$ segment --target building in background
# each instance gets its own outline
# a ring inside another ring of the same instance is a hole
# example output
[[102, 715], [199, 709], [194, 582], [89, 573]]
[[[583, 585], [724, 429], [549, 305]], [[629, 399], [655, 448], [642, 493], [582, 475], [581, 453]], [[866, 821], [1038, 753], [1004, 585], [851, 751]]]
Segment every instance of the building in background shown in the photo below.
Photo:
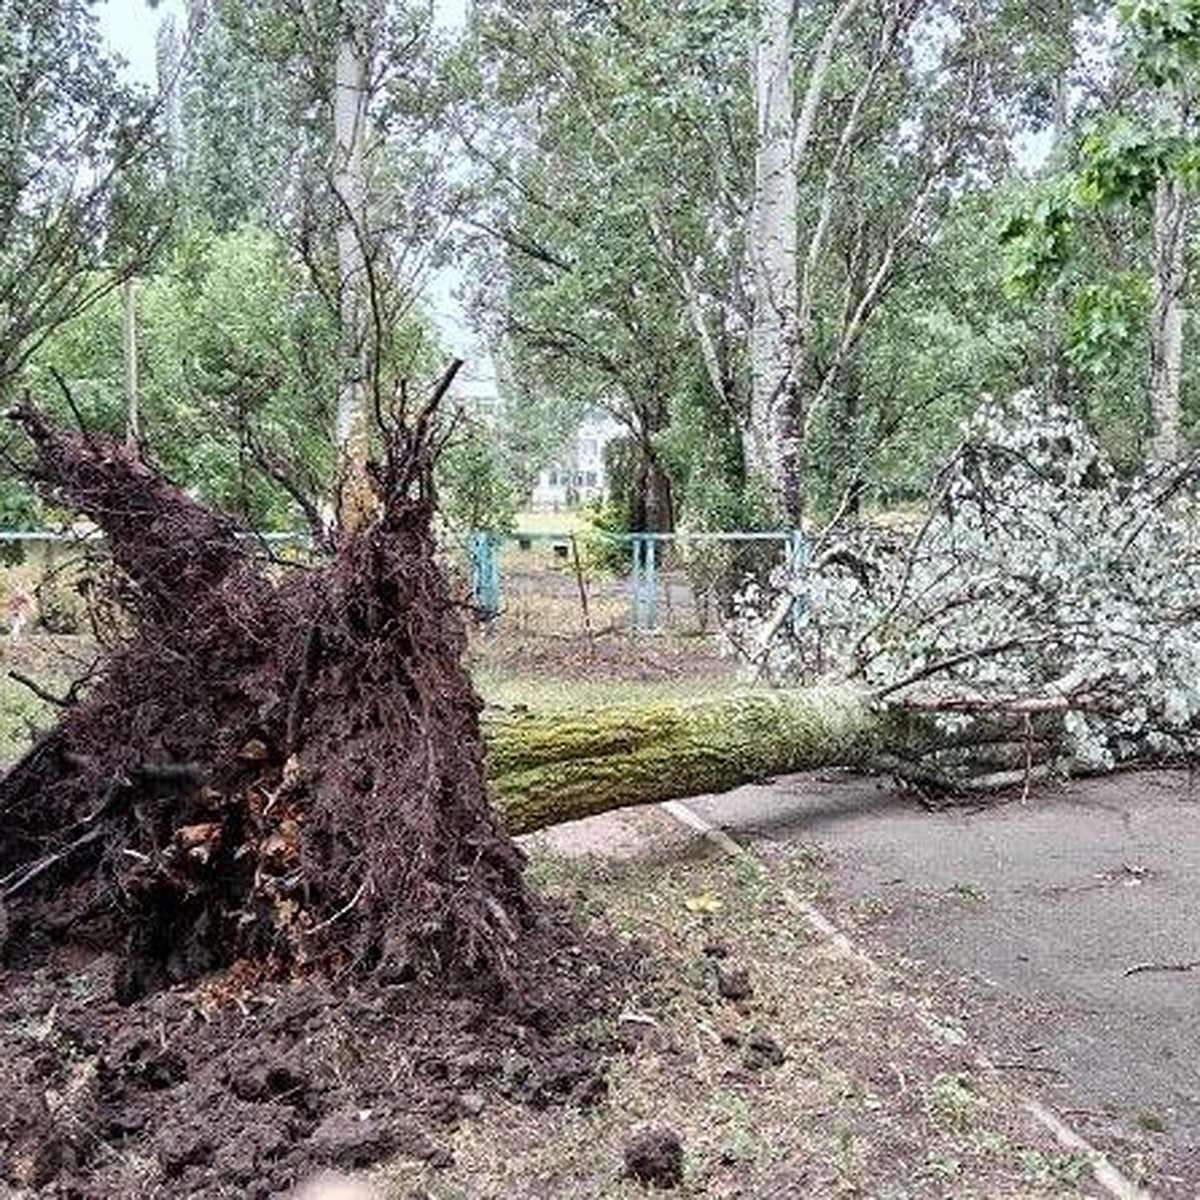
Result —
[[503, 415], [503, 406], [496, 371], [490, 352], [476, 344], [464, 350], [460, 348], [458, 352], [463, 356], [464, 364], [454, 381], [449, 396], [451, 408], [458, 405], [469, 419], [489, 429], [495, 429], [501, 422]]
[[585, 415], [576, 430], [573, 438], [559, 459], [539, 472], [531, 496], [531, 505], [536, 510], [556, 510], [590, 503], [603, 498], [608, 487], [604, 464], [604, 449], [613, 440], [623, 434], [624, 428], [607, 413], [594, 410]]

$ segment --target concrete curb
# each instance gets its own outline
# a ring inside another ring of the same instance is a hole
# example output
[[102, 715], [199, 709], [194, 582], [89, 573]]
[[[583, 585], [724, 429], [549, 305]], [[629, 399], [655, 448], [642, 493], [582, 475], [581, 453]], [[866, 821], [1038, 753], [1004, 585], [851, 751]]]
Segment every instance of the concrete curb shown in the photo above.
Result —
[[[1099, 1150], [1040, 1101], [1015, 1088], [1006, 1079], [1005, 1084], [1023, 1109], [1064, 1147], [1086, 1157], [1094, 1181], [1116, 1200], [1153, 1200], [1152, 1194], [1132, 1181]], [[778, 892], [784, 902], [814, 933], [875, 976], [885, 978], [888, 973], [870, 953], [810, 902], [785, 885], [778, 885]], [[767, 863], [680, 801], [664, 801], [659, 807], [677, 822], [699, 834], [725, 854], [751, 864], [763, 876], [769, 878], [771, 873]], [[945, 1037], [945, 1031], [916, 1005], [909, 1005], [911, 1013], [925, 1029], [939, 1039]], [[997, 1073], [994, 1063], [977, 1044], [968, 1043], [975, 1065], [990, 1073]]]

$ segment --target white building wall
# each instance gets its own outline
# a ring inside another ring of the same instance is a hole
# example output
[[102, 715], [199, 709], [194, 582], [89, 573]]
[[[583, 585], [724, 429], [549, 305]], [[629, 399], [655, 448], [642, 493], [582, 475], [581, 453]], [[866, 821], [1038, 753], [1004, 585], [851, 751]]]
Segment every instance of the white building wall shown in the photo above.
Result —
[[533, 509], [551, 510], [589, 503], [602, 498], [607, 487], [603, 456], [606, 445], [624, 432], [624, 428], [605, 412], [590, 412], [581, 420], [571, 445], [561, 459], [539, 472], [531, 497]]

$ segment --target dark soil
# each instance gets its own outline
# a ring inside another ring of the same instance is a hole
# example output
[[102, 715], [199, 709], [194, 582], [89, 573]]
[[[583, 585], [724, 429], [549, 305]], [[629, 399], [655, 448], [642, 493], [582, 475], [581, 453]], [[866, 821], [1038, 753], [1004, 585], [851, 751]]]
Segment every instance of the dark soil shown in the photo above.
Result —
[[567, 917], [549, 910], [544, 926], [524, 947], [523, 991], [495, 1000], [372, 976], [337, 986], [319, 978], [268, 983], [246, 964], [186, 988], [173, 988], [124, 1006], [113, 997], [117, 962], [107, 955], [74, 972], [61, 963], [29, 975], [5, 975], [0, 991], [0, 1184], [30, 1195], [112, 1200], [128, 1197], [265, 1197], [282, 1194], [319, 1168], [357, 1169], [398, 1155], [448, 1167], [447, 1133], [493, 1093], [537, 1107], [569, 1103], [587, 1107], [605, 1097], [604, 1060], [613, 1048], [599, 1032], [614, 1003], [613, 981], [633, 972], [631, 955], [580, 937]]
[[645, 1185], [659, 1189], [672, 1189], [682, 1184], [684, 1153], [682, 1143], [677, 1133], [669, 1128], [655, 1127], [638, 1133], [632, 1137], [626, 1146], [624, 1154], [626, 1172], [632, 1178]]

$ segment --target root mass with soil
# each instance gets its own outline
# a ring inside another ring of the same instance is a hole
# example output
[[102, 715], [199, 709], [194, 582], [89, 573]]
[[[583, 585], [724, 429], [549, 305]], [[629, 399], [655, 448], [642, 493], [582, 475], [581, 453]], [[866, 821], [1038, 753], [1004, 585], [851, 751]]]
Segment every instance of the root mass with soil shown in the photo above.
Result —
[[[0, 873], [9, 1001], [15, 976], [85, 950], [109, 963], [110, 990], [129, 1018], [103, 1006], [108, 1029], [139, 1029], [165, 989], [219, 977], [232, 997], [273, 987], [290, 996], [307, 988], [327, 1007], [332, 988], [352, 988], [405, 1015], [395, 1028], [411, 1027], [424, 1003], [433, 1023], [445, 1019], [434, 996], [459, 997], [474, 1013], [455, 1034], [454, 1061], [487, 1023], [526, 1030], [514, 1038], [554, 1059], [553, 1037], [600, 1007], [613, 954], [586, 940], [534, 896], [523, 879], [523, 855], [497, 823], [488, 802], [477, 696], [463, 665], [465, 625], [437, 559], [433, 527], [434, 400], [411, 423], [387, 422], [381, 459], [363, 474], [358, 520], [338, 528], [329, 558], [312, 566], [275, 563], [251, 538], [170, 483], [131, 450], [106, 438], [61, 430], [30, 405], [15, 411], [36, 453], [33, 470], [47, 495], [98, 525], [106, 536], [124, 625], [96, 681], [0, 782]], [[313, 1089], [296, 1083], [285, 1031], [274, 1018], [242, 1029], [266, 1082], [250, 1100], [285, 1108], [278, 1143], [241, 1156], [240, 1187], [255, 1175], [285, 1185], [300, 1168], [294, 1145], [315, 1138], [314, 1162], [331, 1136], [332, 1104], [357, 1099], [343, 1084]], [[16, 1132], [0, 1136], [0, 1178], [33, 1187], [86, 1164], [98, 1143], [136, 1142], [154, 1121], [142, 1116], [128, 1129], [108, 1118], [88, 1135], [30, 1149]], [[201, 1041], [145, 1074], [142, 1058], [162, 1059], [162, 1048], [139, 1050], [132, 1070], [146, 1092], [214, 1085]], [[156, 1153], [160, 1172], [192, 1183], [170, 1194], [199, 1194], [234, 1177], [220, 1168], [222, 1147]], [[97, 1095], [112, 1109], [130, 1089], [129, 1065], [108, 1045], [98, 1048]], [[594, 1068], [576, 1063], [558, 1099], [595, 1086]], [[397, 1146], [394, 1128], [367, 1139], [357, 1153], [369, 1159]], [[585, 997], [578, 966], [584, 954], [598, 965]], [[0, 1114], [18, 1131], [30, 1124], [17, 1112]], [[222, 1077], [232, 1086], [245, 1072], [232, 1065]], [[288, 1089], [304, 1096], [299, 1108], [287, 1108]], [[6, 1064], [28, 1081], [29, 1062]]]

